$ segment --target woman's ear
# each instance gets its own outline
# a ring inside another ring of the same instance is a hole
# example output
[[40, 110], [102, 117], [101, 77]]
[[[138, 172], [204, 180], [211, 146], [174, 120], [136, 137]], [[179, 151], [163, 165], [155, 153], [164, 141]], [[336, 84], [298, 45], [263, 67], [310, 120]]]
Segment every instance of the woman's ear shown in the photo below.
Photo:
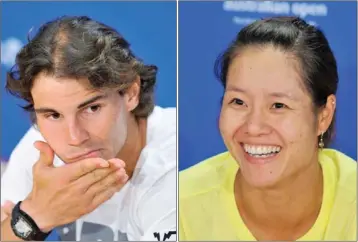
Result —
[[325, 106], [320, 110], [318, 117], [318, 131], [317, 136], [322, 134], [322, 133], [326, 132], [330, 125], [333, 119], [336, 107], [336, 99], [335, 95], [332, 94], [327, 97], [327, 101]]

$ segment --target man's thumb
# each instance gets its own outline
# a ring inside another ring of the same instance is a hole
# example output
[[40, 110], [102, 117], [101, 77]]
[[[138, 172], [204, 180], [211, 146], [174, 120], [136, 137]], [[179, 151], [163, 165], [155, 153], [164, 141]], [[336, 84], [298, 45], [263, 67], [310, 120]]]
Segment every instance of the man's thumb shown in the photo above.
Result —
[[54, 156], [54, 152], [50, 146], [45, 142], [41, 141], [37, 141], [34, 143], [34, 147], [40, 152], [40, 157], [38, 161], [38, 163], [42, 164], [46, 166], [52, 166], [53, 164]]

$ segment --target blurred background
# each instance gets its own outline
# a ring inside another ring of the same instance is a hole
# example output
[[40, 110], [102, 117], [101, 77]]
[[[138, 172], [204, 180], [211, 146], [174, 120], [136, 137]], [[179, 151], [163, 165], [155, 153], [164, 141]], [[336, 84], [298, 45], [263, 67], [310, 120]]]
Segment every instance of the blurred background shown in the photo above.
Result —
[[179, 169], [182, 170], [216, 154], [226, 151], [218, 129], [218, 120], [220, 108], [220, 99], [223, 93], [223, 89], [219, 81], [214, 78], [214, 62], [217, 56], [226, 48], [243, 26], [261, 18], [283, 15], [300, 16], [310, 23], [319, 27], [323, 30], [337, 59], [339, 74], [339, 88], [337, 98], [337, 115], [336, 138], [332, 146], [356, 160], [357, 156], [357, 2], [331, 1], [252, 1], [196, 2], [183, 1], [179, 3], [179, 137]]
[[176, 2], [57, 2], [13, 2], [7, 1], [1, 3], [1, 96], [1, 143], [0, 155], [2, 171], [13, 149], [19, 140], [30, 127], [29, 115], [18, 106], [24, 104], [4, 91], [6, 72], [14, 63], [16, 53], [27, 41], [27, 35], [32, 28], [34, 32], [43, 24], [48, 21], [63, 15], [86, 15], [117, 29], [131, 45], [135, 54], [148, 64], [156, 64], [159, 68], [158, 73], [156, 95], [156, 104], [165, 107], [176, 107], [176, 79], [177, 75], [176, 48], [177, 39], [176, 32]]

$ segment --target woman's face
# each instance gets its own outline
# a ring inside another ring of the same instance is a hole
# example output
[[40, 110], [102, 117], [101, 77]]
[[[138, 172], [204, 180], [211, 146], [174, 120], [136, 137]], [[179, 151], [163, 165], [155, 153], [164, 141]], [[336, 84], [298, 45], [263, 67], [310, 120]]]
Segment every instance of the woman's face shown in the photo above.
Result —
[[305, 89], [297, 68], [297, 62], [288, 54], [269, 46], [260, 48], [256, 47], [248, 47], [233, 59], [228, 71], [226, 88], [223, 101], [220, 118], [220, 130], [226, 145], [231, 153], [240, 165], [240, 170], [246, 182], [257, 187], [269, 187], [284, 181], [310, 166], [313, 162], [317, 162], [317, 137], [322, 131], [318, 121], [313, 112], [312, 100]]

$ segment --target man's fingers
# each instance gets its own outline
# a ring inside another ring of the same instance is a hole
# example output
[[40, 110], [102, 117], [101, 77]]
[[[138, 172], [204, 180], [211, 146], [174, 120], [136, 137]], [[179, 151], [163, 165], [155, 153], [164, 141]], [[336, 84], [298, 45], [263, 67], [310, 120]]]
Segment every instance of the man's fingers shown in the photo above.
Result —
[[74, 181], [74, 185], [79, 187], [79, 189], [83, 191], [87, 191], [91, 185], [92, 185], [106, 178], [111, 176], [111, 174], [115, 174], [116, 171], [121, 169], [125, 174], [125, 172], [123, 168], [122, 168], [115, 170], [112, 168], [105, 168], [101, 169], [96, 169], [91, 172], [86, 174]]
[[34, 147], [40, 152], [40, 157], [37, 163], [41, 165], [48, 166], [52, 166], [53, 164], [54, 156], [54, 152], [50, 146], [45, 142], [41, 141], [37, 141], [34, 143]]
[[69, 179], [70, 181], [74, 181], [83, 176], [97, 169], [105, 168], [109, 167], [109, 163], [105, 160], [100, 158], [90, 158], [79, 161], [60, 167], [60, 169], [63, 169], [65, 174]]
[[126, 165], [124, 161], [117, 158], [114, 158], [107, 161], [112, 165], [110, 166], [113, 166], [119, 168], [124, 168]]
[[117, 192], [126, 184], [124, 183], [117, 183], [117, 185], [115, 186], [113, 186], [99, 193], [92, 199], [92, 203], [91, 207], [94, 209], [96, 208], [103, 203], [108, 200]]
[[91, 195], [89, 196], [94, 196], [99, 193], [100, 193], [104, 190], [108, 189], [108, 188], [117, 186], [119, 184], [124, 184], [128, 180], [128, 176], [125, 171], [124, 168], [120, 168], [120, 169], [113, 171], [109, 174], [88, 186], [87, 187], [83, 187], [83, 190], [86, 190], [86, 194]]
[[120, 160], [115, 158], [108, 161], [105, 160], [101, 158], [88, 158], [62, 167], [65, 169], [67, 174], [70, 178], [71, 182], [72, 181], [76, 180], [89, 173], [96, 171], [93, 175], [94, 176], [100, 175], [101, 173], [100, 171], [99, 173], [95, 170], [101, 170], [104, 168], [109, 168], [113, 170], [115, 170], [125, 166], [124, 162]]

